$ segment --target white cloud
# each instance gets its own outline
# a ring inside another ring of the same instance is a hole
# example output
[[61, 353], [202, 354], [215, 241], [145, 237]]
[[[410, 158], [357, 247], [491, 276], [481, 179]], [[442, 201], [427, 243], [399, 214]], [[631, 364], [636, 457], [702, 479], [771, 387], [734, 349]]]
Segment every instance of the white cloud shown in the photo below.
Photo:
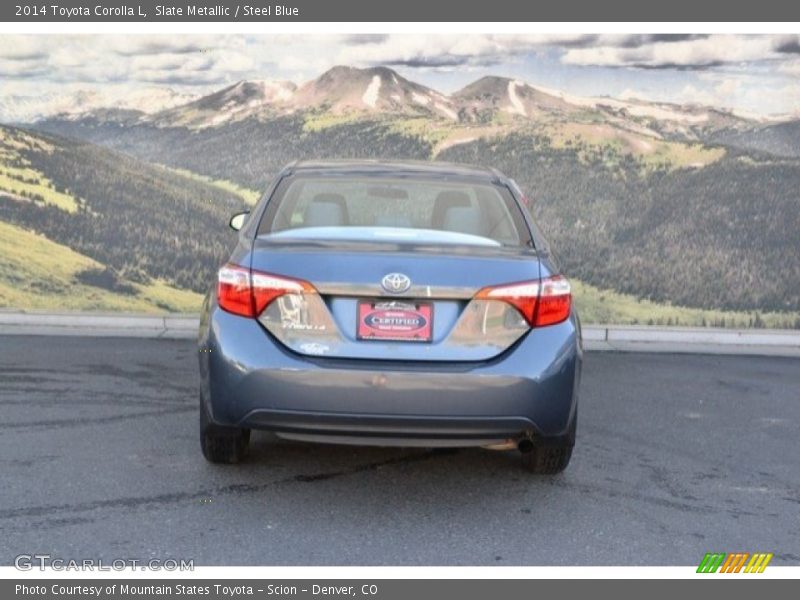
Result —
[[11, 60], [27, 60], [46, 57], [48, 53], [44, 44], [42, 44], [40, 36], [12, 36], [4, 35], [0, 37], [0, 58]]
[[680, 103], [687, 104], [693, 104], [713, 106], [720, 106], [719, 96], [708, 90], [700, 89], [692, 84], [686, 84], [676, 95], [675, 100]]
[[11, 60], [0, 57], [0, 77], [5, 78], [28, 78], [46, 75], [48, 72], [47, 66], [45, 62], [37, 59], [27, 60]]
[[400, 64], [413, 67], [444, 68], [456, 66], [482, 65], [506, 62], [513, 57], [529, 53], [537, 49], [551, 45], [568, 45], [587, 43], [595, 36], [577, 35], [442, 35], [438, 36], [406, 34], [392, 35], [366, 43], [343, 45], [337, 56], [337, 62], [348, 64]]
[[778, 48], [781, 39], [770, 36], [742, 35], [715, 35], [705, 38], [668, 42], [658, 41], [632, 48], [613, 45], [603, 45], [587, 48], [575, 48], [567, 50], [561, 60], [566, 64], [592, 66], [610, 66], [617, 67], [632, 66], [657, 68], [674, 67], [696, 68], [731, 63], [751, 62], [779, 58]]
[[791, 75], [800, 76], [800, 59], [794, 59], [783, 64], [779, 66], [778, 71], [786, 74]]
[[715, 86], [714, 90], [719, 96], [728, 97], [738, 93], [742, 87], [742, 82], [740, 79], [730, 78], [721, 81]]
[[688, 104], [699, 104], [724, 108], [745, 116], [764, 116], [793, 113], [800, 110], [800, 82], [788, 83], [773, 79], [758, 83], [747, 82], [747, 78], [721, 78], [714, 84], [702, 85], [687, 84], [674, 94], [671, 101]]

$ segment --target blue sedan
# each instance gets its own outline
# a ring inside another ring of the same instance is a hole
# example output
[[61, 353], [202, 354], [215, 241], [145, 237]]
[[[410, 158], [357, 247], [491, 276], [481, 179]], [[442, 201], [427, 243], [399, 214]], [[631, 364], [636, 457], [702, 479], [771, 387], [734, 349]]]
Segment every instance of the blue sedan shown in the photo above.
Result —
[[570, 285], [558, 269], [545, 239], [531, 218], [518, 185], [496, 170], [437, 163], [350, 161], [299, 162], [286, 167], [253, 210], [233, 217], [230, 225], [238, 231], [238, 242], [205, 300], [200, 329], [200, 437], [203, 454], [212, 463], [236, 463], [245, 456], [252, 429], [270, 430], [282, 438], [319, 443], [441, 447], [479, 446], [521, 452], [523, 465], [534, 473], [557, 474], [569, 464], [575, 439], [582, 352], [579, 321], [573, 305]]

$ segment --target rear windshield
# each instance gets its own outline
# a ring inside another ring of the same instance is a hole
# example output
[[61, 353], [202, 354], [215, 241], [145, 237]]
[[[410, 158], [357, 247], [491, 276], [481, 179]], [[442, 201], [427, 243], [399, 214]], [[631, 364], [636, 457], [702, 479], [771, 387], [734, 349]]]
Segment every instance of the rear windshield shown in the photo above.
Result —
[[530, 233], [518, 205], [507, 188], [489, 183], [466, 181], [450, 181], [379, 177], [331, 177], [294, 175], [284, 180], [275, 191], [259, 226], [258, 234], [289, 238], [384, 241], [412, 241], [426, 243], [494, 245], [514, 246], [531, 245]]

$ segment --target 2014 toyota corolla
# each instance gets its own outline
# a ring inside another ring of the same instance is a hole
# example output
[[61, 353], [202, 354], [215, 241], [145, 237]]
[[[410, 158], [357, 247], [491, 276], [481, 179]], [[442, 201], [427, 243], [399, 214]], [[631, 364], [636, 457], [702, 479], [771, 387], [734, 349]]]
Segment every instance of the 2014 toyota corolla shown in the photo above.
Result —
[[204, 455], [211, 462], [233, 463], [245, 456], [251, 429], [269, 429], [284, 438], [314, 442], [410, 446], [482, 446], [521, 450], [524, 465], [535, 473], [557, 473], [567, 466], [574, 446], [582, 352], [579, 322], [571, 301], [570, 283], [559, 273], [547, 243], [531, 218], [517, 184], [496, 170], [435, 163], [348, 161], [300, 162], [285, 168], [253, 211], [233, 217], [230, 225], [239, 231], [238, 243], [205, 301], [200, 327], [200, 439]]

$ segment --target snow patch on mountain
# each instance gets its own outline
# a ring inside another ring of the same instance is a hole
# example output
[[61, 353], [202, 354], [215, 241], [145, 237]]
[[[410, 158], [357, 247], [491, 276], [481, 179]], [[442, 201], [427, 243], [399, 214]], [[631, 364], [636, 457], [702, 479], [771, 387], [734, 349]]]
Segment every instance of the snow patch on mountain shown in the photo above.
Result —
[[436, 109], [442, 112], [444, 115], [453, 120], [458, 120], [458, 115], [453, 109], [446, 105], [440, 102], [436, 102], [434, 105]]
[[289, 82], [279, 81], [281, 82], [271, 81], [269, 82], [265, 82], [265, 89], [269, 90], [269, 95], [273, 101], [284, 102], [289, 101], [293, 97], [296, 90], [296, 86]]
[[519, 114], [523, 116], [527, 116], [526, 110], [522, 101], [517, 94], [517, 88], [525, 85], [524, 83], [518, 80], [513, 80], [508, 83], [508, 95], [510, 103], [511, 104], [508, 111], [514, 113]]
[[417, 104], [424, 106], [429, 105], [431, 101], [430, 97], [416, 92], [412, 92], [412, 101]]
[[380, 90], [382, 83], [381, 77], [378, 75], [374, 75], [370, 83], [367, 87], [362, 97], [364, 103], [372, 108], [376, 108]]

